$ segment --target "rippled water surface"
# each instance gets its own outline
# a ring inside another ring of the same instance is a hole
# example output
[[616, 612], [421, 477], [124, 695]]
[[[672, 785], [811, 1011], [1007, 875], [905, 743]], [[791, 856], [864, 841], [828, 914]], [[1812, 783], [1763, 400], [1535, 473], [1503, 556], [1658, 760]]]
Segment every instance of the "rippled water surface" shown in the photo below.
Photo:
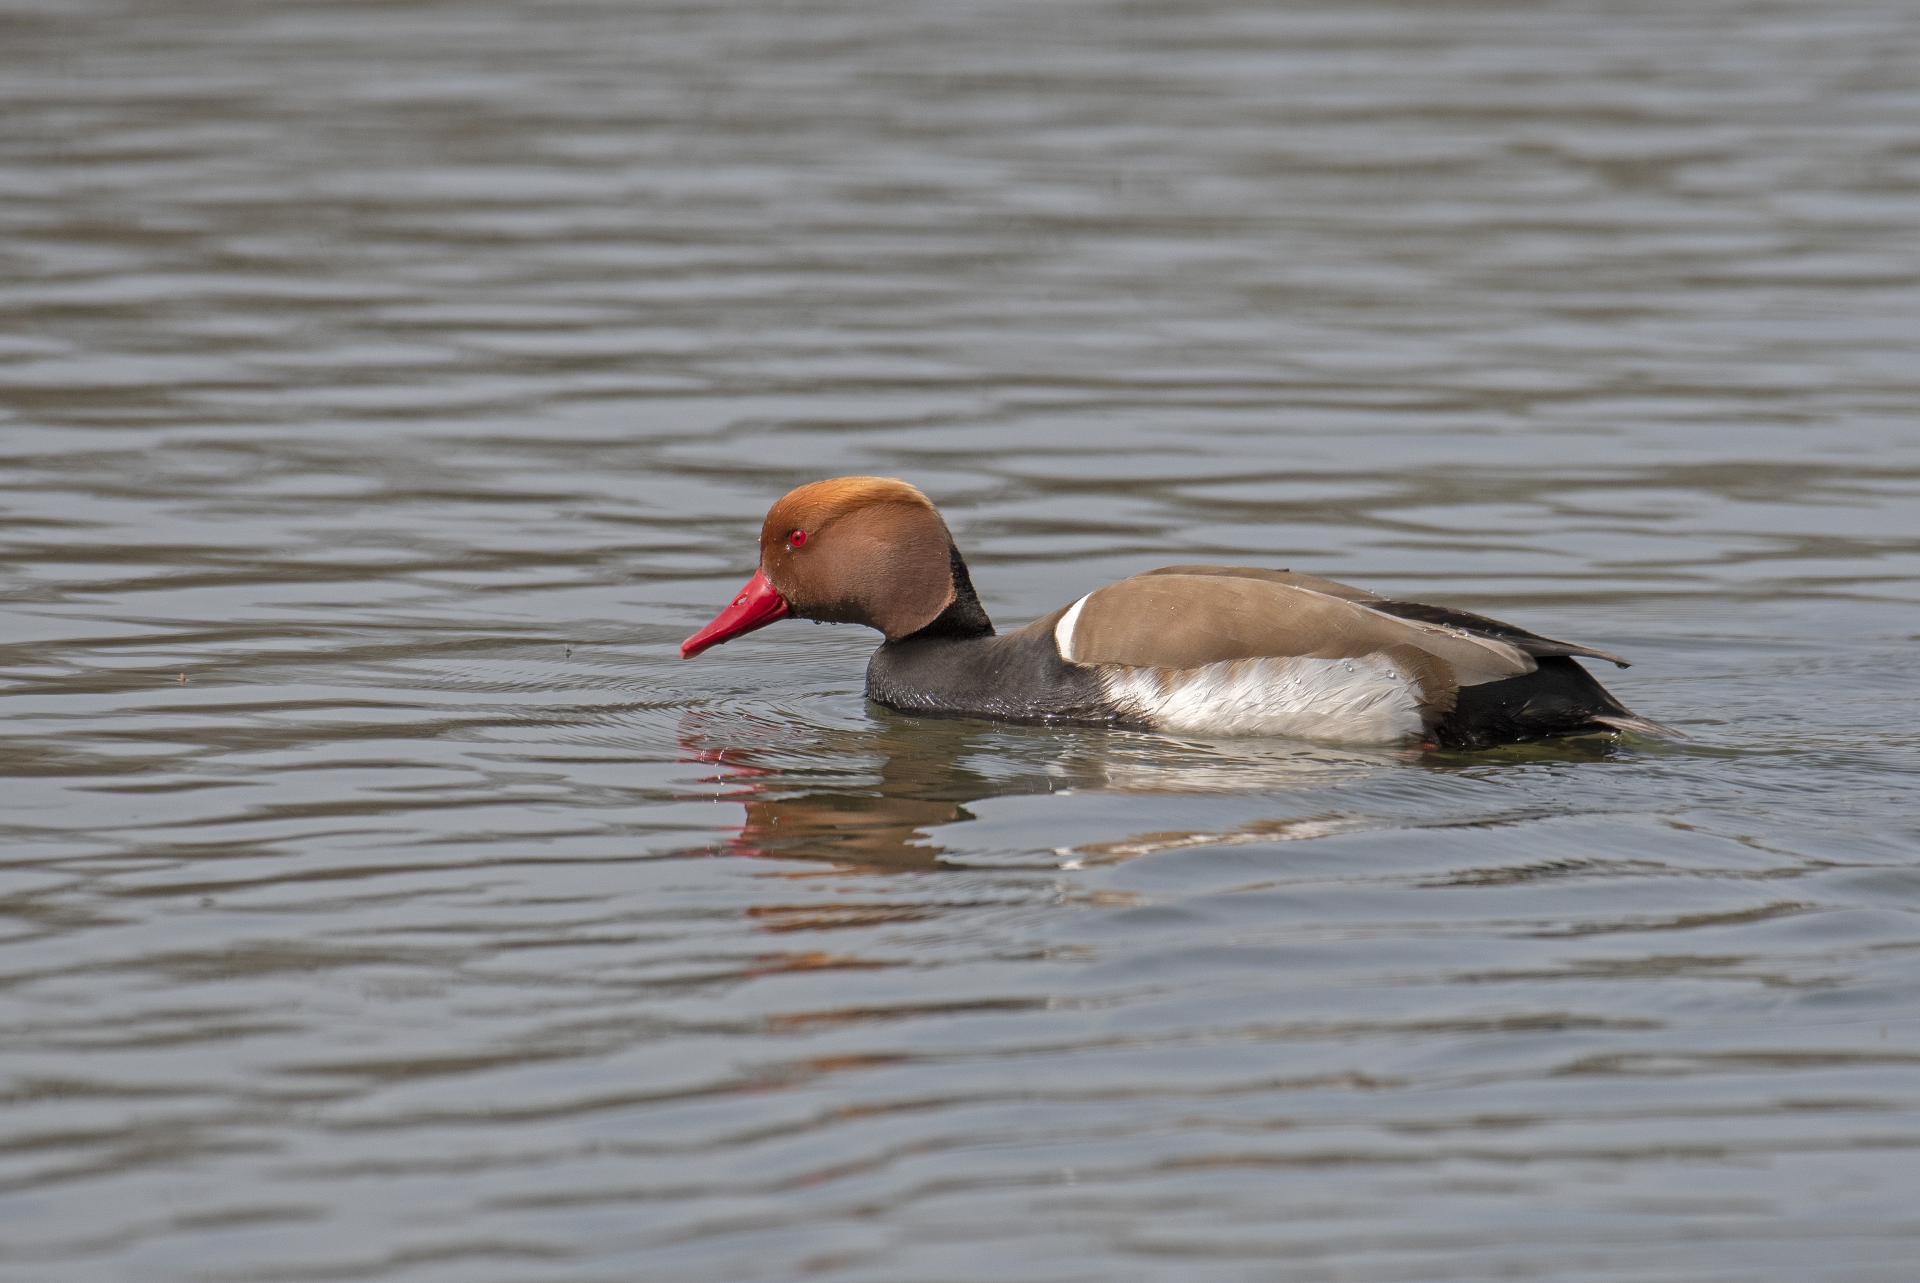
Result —
[[[36, 1283], [694, 1281], [1442, 1280], [1909, 1281], [1920, 1247], [1920, 828], [1914, 808], [1920, 517], [1920, 10], [1904, 0], [1653, 3], [341, 3], [7, 3], [0, 7], [1, 770], [0, 1275]], [[907, 477], [941, 502], [1003, 627], [1150, 566], [1207, 559], [1286, 567], [1490, 613], [1629, 655], [1608, 687], [1690, 741], [1581, 739], [1467, 755], [916, 721], [863, 703], [868, 632], [783, 624], [684, 663], [674, 650], [746, 577], [765, 505], [798, 482], [852, 471]]]

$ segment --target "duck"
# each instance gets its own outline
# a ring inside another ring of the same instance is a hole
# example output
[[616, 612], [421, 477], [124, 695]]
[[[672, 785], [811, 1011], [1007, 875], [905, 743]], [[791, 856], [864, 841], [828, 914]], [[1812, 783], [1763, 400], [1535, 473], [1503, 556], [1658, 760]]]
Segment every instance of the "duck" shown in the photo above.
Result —
[[904, 714], [1020, 723], [1088, 725], [1196, 736], [1276, 736], [1350, 745], [1391, 745], [1470, 750], [1555, 736], [1619, 732], [1684, 739], [1679, 731], [1631, 712], [1578, 662], [1582, 658], [1629, 666], [1617, 655], [1456, 608], [1406, 601], [1289, 569], [1207, 564], [1164, 566], [1100, 587], [1015, 631], [999, 634], [982, 606], [963, 557], [936, 505], [917, 488], [896, 478], [849, 476], [802, 484], [772, 505], [761, 527], [758, 569], [729, 605], [679, 647], [684, 659], [786, 618], [866, 625], [883, 636], [865, 672], [868, 699]]

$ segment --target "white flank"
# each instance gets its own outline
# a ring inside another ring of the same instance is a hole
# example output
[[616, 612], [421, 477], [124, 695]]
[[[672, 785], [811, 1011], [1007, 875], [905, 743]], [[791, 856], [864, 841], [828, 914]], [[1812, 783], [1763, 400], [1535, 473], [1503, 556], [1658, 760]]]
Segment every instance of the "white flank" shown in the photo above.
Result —
[[1090, 593], [1077, 600], [1070, 606], [1056, 625], [1054, 632], [1057, 648], [1062, 658], [1070, 662], [1075, 661], [1072, 647], [1073, 637], [1079, 615]]
[[[1185, 671], [1103, 665], [1100, 672], [1110, 698], [1122, 710], [1159, 729], [1201, 735], [1276, 735], [1350, 744], [1401, 743], [1424, 731], [1418, 708], [1420, 693], [1410, 677], [1379, 657], [1347, 659], [1261, 658], [1220, 662]], [[1079, 603], [1060, 623], [1065, 629]]]

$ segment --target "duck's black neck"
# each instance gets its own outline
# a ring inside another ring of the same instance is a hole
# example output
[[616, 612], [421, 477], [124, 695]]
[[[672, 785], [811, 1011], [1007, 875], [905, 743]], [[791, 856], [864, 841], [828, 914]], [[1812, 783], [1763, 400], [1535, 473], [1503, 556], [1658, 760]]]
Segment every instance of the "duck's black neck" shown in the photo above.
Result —
[[954, 594], [952, 602], [929, 624], [899, 641], [966, 639], [994, 635], [995, 629], [979, 600], [964, 559], [956, 546], [950, 545], [950, 570]]

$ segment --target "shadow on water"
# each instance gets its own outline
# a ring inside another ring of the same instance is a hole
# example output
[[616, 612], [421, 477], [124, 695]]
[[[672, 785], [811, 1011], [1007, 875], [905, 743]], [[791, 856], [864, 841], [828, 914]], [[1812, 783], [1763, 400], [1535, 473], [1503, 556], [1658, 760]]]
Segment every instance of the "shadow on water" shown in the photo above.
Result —
[[[973, 724], [937, 722], [911, 728], [887, 723], [875, 732], [829, 731], [816, 744], [817, 764], [795, 766], [792, 752], [767, 747], [763, 734], [739, 734], [740, 729], [693, 712], [682, 719], [679, 740], [687, 761], [711, 764], [715, 771], [697, 782], [718, 788], [720, 797], [744, 805], [745, 821], [714, 853], [738, 856], [817, 860], [876, 869], [926, 870], [941, 867], [938, 849], [926, 841], [927, 830], [974, 819], [964, 804], [1002, 791], [965, 761], [977, 747], [984, 729]], [[863, 787], [829, 763], [878, 763]]]
[[955, 849], [966, 843], [951, 827], [976, 822], [982, 801], [1079, 795], [1077, 813], [1101, 809], [1087, 794], [1104, 793], [1126, 798], [1149, 825], [1162, 798], [1169, 820], [1194, 798], [1232, 799], [1289, 813], [1249, 815], [1228, 826], [1153, 825], [1099, 840], [997, 853], [992, 863], [1008, 868], [1007, 857], [1025, 855], [1034, 867], [1071, 869], [1182, 848], [1301, 840], [1398, 824], [1390, 817], [1326, 805], [1332, 793], [1369, 780], [1402, 792], [1447, 777], [1532, 768], [1565, 768], [1630, 759], [1637, 750], [1612, 734], [1569, 737], [1468, 754], [1400, 748], [1354, 748], [1281, 740], [1193, 740], [1139, 732], [1005, 726], [966, 720], [914, 719], [872, 705], [875, 724], [867, 728], [819, 728], [695, 710], [681, 718], [678, 740], [684, 760], [714, 767], [695, 782], [716, 792], [697, 795], [742, 804], [744, 821], [713, 854], [816, 861], [869, 870], [930, 870], [978, 863]]

